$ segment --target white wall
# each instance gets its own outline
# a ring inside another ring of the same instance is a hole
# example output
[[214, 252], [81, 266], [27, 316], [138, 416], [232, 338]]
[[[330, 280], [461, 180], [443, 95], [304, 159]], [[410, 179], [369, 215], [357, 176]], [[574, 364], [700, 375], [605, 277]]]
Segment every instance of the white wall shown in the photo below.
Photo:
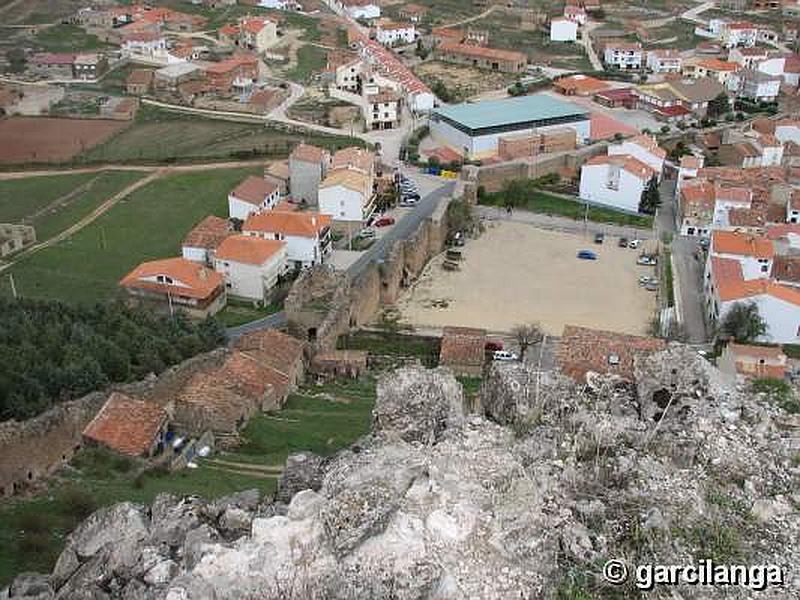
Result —
[[339, 185], [319, 189], [319, 212], [323, 214], [330, 215], [334, 220], [341, 221], [361, 221], [363, 218], [363, 211], [366, 200], [360, 192]]
[[577, 32], [578, 26], [576, 22], [568, 20], [551, 20], [550, 35], [551, 41], [573, 42], [577, 40]]
[[380, 7], [376, 5], [368, 4], [369, 5], [348, 7], [346, 9], [347, 14], [354, 19], [366, 19], [368, 20], [380, 17], [381, 13]]
[[800, 127], [793, 125], [777, 125], [775, 131], [775, 136], [779, 141], [784, 142], [791, 141], [800, 144]]
[[609, 178], [615, 170], [613, 166], [607, 165], [584, 165], [581, 171], [580, 192], [580, 198], [589, 202], [601, 204], [637, 213], [642, 195], [646, 183], [622, 168], [618, 168], [619, 173], [617, 189], [611, 189], [608, 185]]
[[613, 144], [608, 147], [608, 155], [630, 155], [649, 166], [655, 170], [660, 181], [663, 168], [664, 159], [654, 155], [638, 144], [629, 141], [625, 141], [620, 144]]
[[[758, 307], [759, 313], [767, 325], [767, 333], [759, 340], [780, 343], [798, 343], [800, 339], [797, 334], [800, 326], [800, 307], [769, 295], [765, 294], [739, 301], [745, 303], [754, 302]], [[730, 301], [721, 303], [720, 310], [720, 322], [736, 302]]]
[[229, 213], [229, 217], [244, 220], [251, 214], [258, 212], [258, 208], [252, 204], [238, 199], [232, 194], [228, 196]]
[[287, 261], [290, 263], [297, 261], [302, 262], [303, 266], [308, 266], [315, 262], [321, 262], [322, 257], [319, 254], [319, 240], [315, 237], [308, 237], [287, 235], [276, 238], [275, 233], [269, 233], [243, 230], [244, 234], [271, 240], [279, 239], [286, 242]]
[[406, 43], [413, 43], [415, 40], [415, 28], [411, 27], [395, 29], [384, 29], [378, 28], [376, 34], [376, 38], [379, 43], [386, 45], [394, 44], [399, 42]]
[[215, 259], [215, 270], [224, 276], [226, 283], [231, 285], [227, 288], [228, 294], [253, 300], [264, 301], [268, 292], [275, 286], [279, 274], [285, 269], [286, 261], [286, 248], [284, 247], [262, 265], [255, 265], [220, 259]]
[[205, 248], [194, 247], [186, 246], [182, 246], [182, 254], [183, 258], [191, 261], [205, 264], [208, 260], [208, 253]]

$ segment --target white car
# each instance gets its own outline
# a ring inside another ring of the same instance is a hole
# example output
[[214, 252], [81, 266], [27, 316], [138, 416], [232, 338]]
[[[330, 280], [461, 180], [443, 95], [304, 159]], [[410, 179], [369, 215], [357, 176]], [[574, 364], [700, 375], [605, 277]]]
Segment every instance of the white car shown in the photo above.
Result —
[[498, 350], [493, 352], [493, 360], [500, 361], [516, 361], [518, 358], [515, 353], [504, 350]]
[[628, 247], [632, 249], [637, 249], [640, 245], [642, 240], [638, 239], [633, 239], [628, 242]]

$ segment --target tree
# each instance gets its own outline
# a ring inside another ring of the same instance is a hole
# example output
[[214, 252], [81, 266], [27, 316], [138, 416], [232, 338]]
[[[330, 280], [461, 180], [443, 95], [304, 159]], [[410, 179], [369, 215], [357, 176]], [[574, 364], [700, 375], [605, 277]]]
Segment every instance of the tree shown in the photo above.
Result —
[[512, 328], [511, 332], [518, 344], [520, 351], [520, 361], [524, 360], [525, 354], [530, 346], [539, 342], [543, 339], [543, 333], [540, 327], [537, 323], [531, 323], [529, 324], [521, 324]]
[[716, 118], [725, 114], [731, 110], [730, 101], [727, 95], [723, 92], [708, 102], [707, 115], [710, 118]]
[[719, 327], [720, 333], [734, 339], [736, 342], [745, 343], [754, 341], [767, 332], [767, 325], [759, 313], [757, 305], [753, 302], [747, 303], [736, 302], [731, 308], [724, 317]]
[[642, 195], [639, 206], [639, 212], [646, 214], [654, 214], [660, 203], [660, 196], [657, 179], [654, 175], [650, 180], [642, 193]]

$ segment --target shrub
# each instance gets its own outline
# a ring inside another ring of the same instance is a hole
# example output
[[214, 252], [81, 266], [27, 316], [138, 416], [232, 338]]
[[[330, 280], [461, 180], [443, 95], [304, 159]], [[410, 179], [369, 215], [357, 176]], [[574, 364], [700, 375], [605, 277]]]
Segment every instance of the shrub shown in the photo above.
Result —
[[95, 511], [98, 506], [96, 501], [90, 493], [82, 489], [72, 486], [64, 489], [61, 493], [61, 501], [64, 514], [73, 518], [77, 521], [83, 520]]

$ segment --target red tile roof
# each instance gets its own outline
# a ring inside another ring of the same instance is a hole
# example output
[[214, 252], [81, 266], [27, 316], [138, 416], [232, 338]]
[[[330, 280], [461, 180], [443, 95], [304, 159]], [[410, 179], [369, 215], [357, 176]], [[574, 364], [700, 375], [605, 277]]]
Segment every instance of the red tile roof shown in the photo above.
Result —
[[527, 62], [527, 56], [523, 53], [515, 51], [497, 49], [460, 43], [455, 41], [445, 40], [437, 48], [437, 50], [457, 54], [461, 54], [466, 56], [505, 61], [523, 64]]
[[712, 252], [716, 254], [729, 254], [754, 257], [759, 258], [772, 258], [774, 255], [774, 249], [772, 243], [768, 238], [749, 234], [725, 231], [715, 231], [712, 235]]
[[149, 451], [168, 419], [168, 415], [161, 407], [146, 401], [131, 398], [114, 391], [94, 418], [86, 427], [83, 432], [84, 437], [118, 452], [134, 457], [145, 455]]
[[230, 193], [237, 199], [252, 204], [259, 207], [264, 201], [268, 197], [279, 189], [276, 184], [261, 177], [253, 176], [249, 176], [244, 180]]
[[444, 327], [440, 351], [440, 364], [447, 366], [466, 367], [480, 367], [484, 364], [485, 358], [486, 330], [461, 327]]
[[631, 174], [644, 181], [648, 181], [656, 175], [656, 171], [648, 165], [629, 155], [600, 155], [589, 160], [584, 164], [589, 166], [600, 165], [618, 165]]
[[290, 159], [313, 163], [321, 163], [329, 156], [329, 152], [326, 149], [303, 143], [301, 143], [295, 146], [290, 156]]
[[280, 233], [286, 235], [313, 238], [331, 224], [331, 216], [311, 211], [280, 211], [276, 209], [251, 215], [242, 226], [242, 232], [275, 233]]
[[218, 247], [215, 255], [217, 259], [261, 266], [286, 247], [286, 242], [274, 240], [268, 240], [246, 235], [232, 235], [224, 240]]
[[190, 231], [182, 242], [182, 246], [187, 247], [203, 248], [209, 250], [215, 250], [227, 236], [231, 235], [230, 223], [225, 219], [214, 216], [209, 216], [204, 219]]
[[[223, 284], [223, 276], [198, 263], [181, 258], [171, 258], [145, 262], [141, 264], [123, 278], [120, 282], [121, 287], [129, 288], [144, 289], [161, 293], [200, 299], [204, 299], [213, 295]], [[173, 283], [159, 283], [157, 279], [160, 276], [170, 278]]]

